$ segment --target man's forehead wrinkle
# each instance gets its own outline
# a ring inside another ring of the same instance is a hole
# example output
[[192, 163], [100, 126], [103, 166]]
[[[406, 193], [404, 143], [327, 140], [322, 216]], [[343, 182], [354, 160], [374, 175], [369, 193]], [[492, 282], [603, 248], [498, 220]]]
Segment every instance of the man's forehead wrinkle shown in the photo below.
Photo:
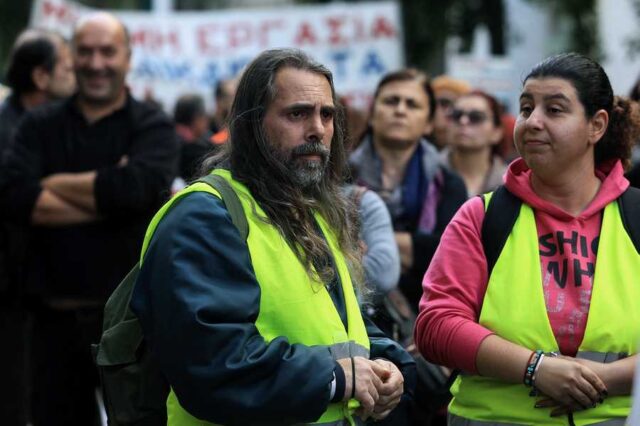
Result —
[[314, 84], [296, 85], [295, 84], [291, 86], [283, 85], [277, 85], [275, 99], [287, 103], [308, 103], [313, 102], [315, 103], [319, 101], [323, 104], [329, 103], [333, 106], [333, 101], [329, 87], [324, 88], [324, 87]]
[[116, 31], [109, 29], [101, 28], [97, 29], [92, 30], [87, 30], [77, 33], [76, 38], [79, 42], [90, 40], [93, 42], [100, 41], [104, 43], [118, 43], [123, 41], [124, 39], [123, 35]]
[[102, 49], [113, 48], [117, 43], [113, 40], [87, 40], [83, 41], [79, 41], [75, 44], [79, 47], [89, 48], [94, 49]]

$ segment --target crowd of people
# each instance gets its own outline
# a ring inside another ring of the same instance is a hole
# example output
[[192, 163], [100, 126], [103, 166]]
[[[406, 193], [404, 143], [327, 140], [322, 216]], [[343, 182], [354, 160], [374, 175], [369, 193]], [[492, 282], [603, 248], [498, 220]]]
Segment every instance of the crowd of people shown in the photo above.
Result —
[[[508, 114], [493, 95], [449, 76], [431, 77], [413, 68], [391, 71], [379, 81], [366, 115], [340, 102], [330, 70], [297, 49], [265, 50], [236, 78], [219, 82], [213, 90], [217, 112], [209, 116], [204, 94], [190, 93], [179, 97], [170, 116], [153, 102], [134, 99], [125, 85], [132, 55], [128, 30], [114, 15], [100, 11], [79, 18], [69, 42], [53, 31], [26, 29], [15, 41], [5, 79], [11, 91], [0, 107], [0, 337], [5, 344], [0, 363], [5, 384], [0, 402], [0, 420], [6, 425], [100, 425], [103, 405], [109, 416], [134, 413], [138, 424], [198, 425], [209, 424], [441, 425], [474, 426], [542, 424], [623, 425], [631, 414], [633, 382], [640, 332], [640, 224], [640, 162], [633, 161], [640, 130], [639, 99], [614, 96], [609, 80], [599, 63], [577, 53], [560, 54], [539, 62], [524, 79], [517, 115]], [[104, 303], [133, 267], [133, 285], [125, 299], [128, 315], [113, 328], [103, 329], [115, 316]], [[156, 372], [162, 384], [153, 389], [115, 381], [102, 366], [126, 366], [129, 379]]]

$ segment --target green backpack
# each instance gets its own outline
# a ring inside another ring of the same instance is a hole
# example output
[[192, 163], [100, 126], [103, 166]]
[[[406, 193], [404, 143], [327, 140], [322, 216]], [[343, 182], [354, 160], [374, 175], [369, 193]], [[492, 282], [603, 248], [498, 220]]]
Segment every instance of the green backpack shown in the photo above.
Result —
[[[117, 287], [109, 298], [104, 308], [103, 331], [99, 344], [92, 346], [93, 355], [99, 372], [102, 388], [105, 408], [110, 426], [143, 426], [167, 425], [166, 402], [169, 391], [169, 384], [154, 361], [146, 344], [141, 326], [136, 316], [129, 307], [131, 298], [140, 269], [139, 261]], [[218, 175], [208, 175], [195, 182], [205, 182], [221, 194], [222, 200], [241, 236], [245, 241], [248, 235], [248, 223], [238, 196], [227, 181]]]

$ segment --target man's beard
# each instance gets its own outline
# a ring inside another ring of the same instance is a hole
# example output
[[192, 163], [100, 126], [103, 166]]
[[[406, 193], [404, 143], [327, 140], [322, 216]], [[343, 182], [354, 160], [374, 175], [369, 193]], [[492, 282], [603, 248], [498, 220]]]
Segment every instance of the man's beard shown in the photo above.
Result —
[[[327, 170], [330, 154], [329, 150], [320, 142], [309, 142], [290, 150], [284, 151], [275, 147], [275, 153], [279, 160], [283, 162], [289, 177], [293, 184], [299, 186], [307, 191], [318, 186], [322, 181]], [[317, 155], [320, 159], [309, 159], [305, 157], [309, 155]]]

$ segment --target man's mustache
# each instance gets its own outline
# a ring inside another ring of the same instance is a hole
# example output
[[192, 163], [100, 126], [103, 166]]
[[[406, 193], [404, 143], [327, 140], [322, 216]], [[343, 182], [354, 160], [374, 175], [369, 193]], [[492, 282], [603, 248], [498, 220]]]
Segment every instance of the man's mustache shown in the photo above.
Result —
[[115, 75], [115, 71], [109, 69], [96, 71], [97, 70], [85, 69], [81, 69], [77, 71], [79, 75], [87, 77], [111, 77]]
[[298, 146], [291, 151], [291, 156], [293, 157], [305, 155], [317, 155], [321, 157], [324, 161], [328, 157], [330, 153], [328, 149], [322, 144], [318, 142], [310, 142]]

